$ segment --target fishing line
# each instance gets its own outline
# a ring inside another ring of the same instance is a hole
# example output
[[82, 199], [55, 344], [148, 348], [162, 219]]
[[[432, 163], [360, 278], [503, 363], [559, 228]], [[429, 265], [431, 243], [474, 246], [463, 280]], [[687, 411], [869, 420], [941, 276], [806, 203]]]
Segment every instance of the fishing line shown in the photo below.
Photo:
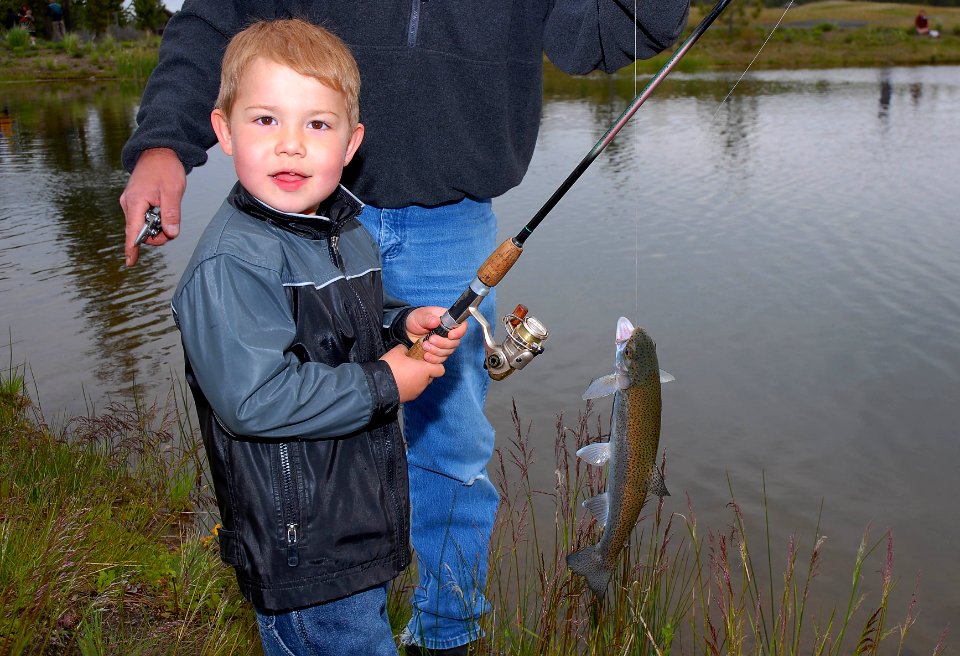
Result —
[[[640, 209], [638, 205], [635, 208], [634, 222], [635, 234], [635, 316], [639, 322], [639, 260], [639, 227]], [[634, 30], [634, 69], [633, 84], [634, 88], [633, 93], [635, 98], [639, 93], [638, 80], [639, 75], [638, 52], [638, 41], [637, 30]], [[639, 130], [635, 130], [635, 135], [636, 152], [639, 153], [641, 145]], [[638, 0], [634, 0], [634, 16], [638, 16]]]
[[725, 103], [733, 93], [739, 84], [744, 78], [752, 66], [759, 57], [763, 49], [779, 27], [789, 10], [794, 5], [794, 0], [790, 0], [787, 5], [783, 13], [753, 58], [725, 97], [720, 102], [714, 115], [712, 120], [715, 120], [721, 109]]

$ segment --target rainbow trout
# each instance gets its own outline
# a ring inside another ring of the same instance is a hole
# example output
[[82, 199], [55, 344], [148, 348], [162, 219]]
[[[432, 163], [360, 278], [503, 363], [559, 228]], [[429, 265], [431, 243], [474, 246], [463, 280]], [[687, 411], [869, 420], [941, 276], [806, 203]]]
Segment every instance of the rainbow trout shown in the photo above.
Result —
[[593, 443], [577, 450], [577, 456], [589, 463], [598, 466], [609, 461], [607, 490], [603, 493], [582, 503], [604, 527], [600, 542], [567, 556], [567, 565], [574, 573], [585, 577], [590, 588], [599, 601], [603, 598], [617, 560], [636, 523], [648, 491], [661, 497], [669, 495], [656, 463], [661, 419], [661, 383], [674, 380], [673, 376], [659, 369], [655, 343], [642, 328], [635, 328], [628, 319], [621, 317], [617, 323], [615, 369], [614, 373], [598, 378], [591, 383], [583, 395], [584, 400], [613, 395], [613, 425], [610, 442]]

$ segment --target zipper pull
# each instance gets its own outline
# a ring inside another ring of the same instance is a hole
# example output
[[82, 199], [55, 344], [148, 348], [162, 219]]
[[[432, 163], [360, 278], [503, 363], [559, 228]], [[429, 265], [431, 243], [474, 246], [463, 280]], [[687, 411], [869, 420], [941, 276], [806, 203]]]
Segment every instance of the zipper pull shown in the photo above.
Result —
[[340, 237], [339, 234], [331, 234], [328, 241], [328, 249], [332, 262], [342, 271], [344, 267], [338, 246]]
[[295, 567], [299, 565], [299, 558], [298, 549], [296, 545], [298, 539], [296, 523], [289, 523], [287, 526], [287, 560], [288, 566]]

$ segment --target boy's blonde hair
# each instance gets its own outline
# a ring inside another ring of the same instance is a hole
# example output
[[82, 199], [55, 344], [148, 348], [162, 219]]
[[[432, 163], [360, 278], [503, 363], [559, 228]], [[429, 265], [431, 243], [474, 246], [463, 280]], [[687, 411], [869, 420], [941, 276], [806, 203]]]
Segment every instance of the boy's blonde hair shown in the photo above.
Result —
[[[235, 35], [229, 43], [223, 59], [219, 94], [215, 106], [228, 118], [238, 94], [241, 77], [252, 62], [261, 57], [289, 68], [301, 75], [313, 78], [344, 95], [352, 127], [359, 123], [359, 104], [360, 76], [358, 67], [349, 49], [343, 41], [327, 30], [299, 19], [283, 19], [257, 22]], [[291, 89], [290, 93], [297, 93], [297, 89]]]

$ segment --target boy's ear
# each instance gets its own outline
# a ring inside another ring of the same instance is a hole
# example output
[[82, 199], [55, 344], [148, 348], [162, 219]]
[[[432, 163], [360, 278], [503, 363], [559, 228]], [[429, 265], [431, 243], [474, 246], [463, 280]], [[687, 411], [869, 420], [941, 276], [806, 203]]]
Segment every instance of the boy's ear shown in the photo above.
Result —
[[219, 143], [222, 149], [227, 156], [232, 156], [232, 137], [229, 122], [224, 114], [219, 108], [215, 108], [211, 114], [211, 122]]
[[364, 135], [364, 124], [358, 123], [355, 127], [348, 143], [343, 164], [345, 167], [351, 161], [353, 156], [361, 143]]

